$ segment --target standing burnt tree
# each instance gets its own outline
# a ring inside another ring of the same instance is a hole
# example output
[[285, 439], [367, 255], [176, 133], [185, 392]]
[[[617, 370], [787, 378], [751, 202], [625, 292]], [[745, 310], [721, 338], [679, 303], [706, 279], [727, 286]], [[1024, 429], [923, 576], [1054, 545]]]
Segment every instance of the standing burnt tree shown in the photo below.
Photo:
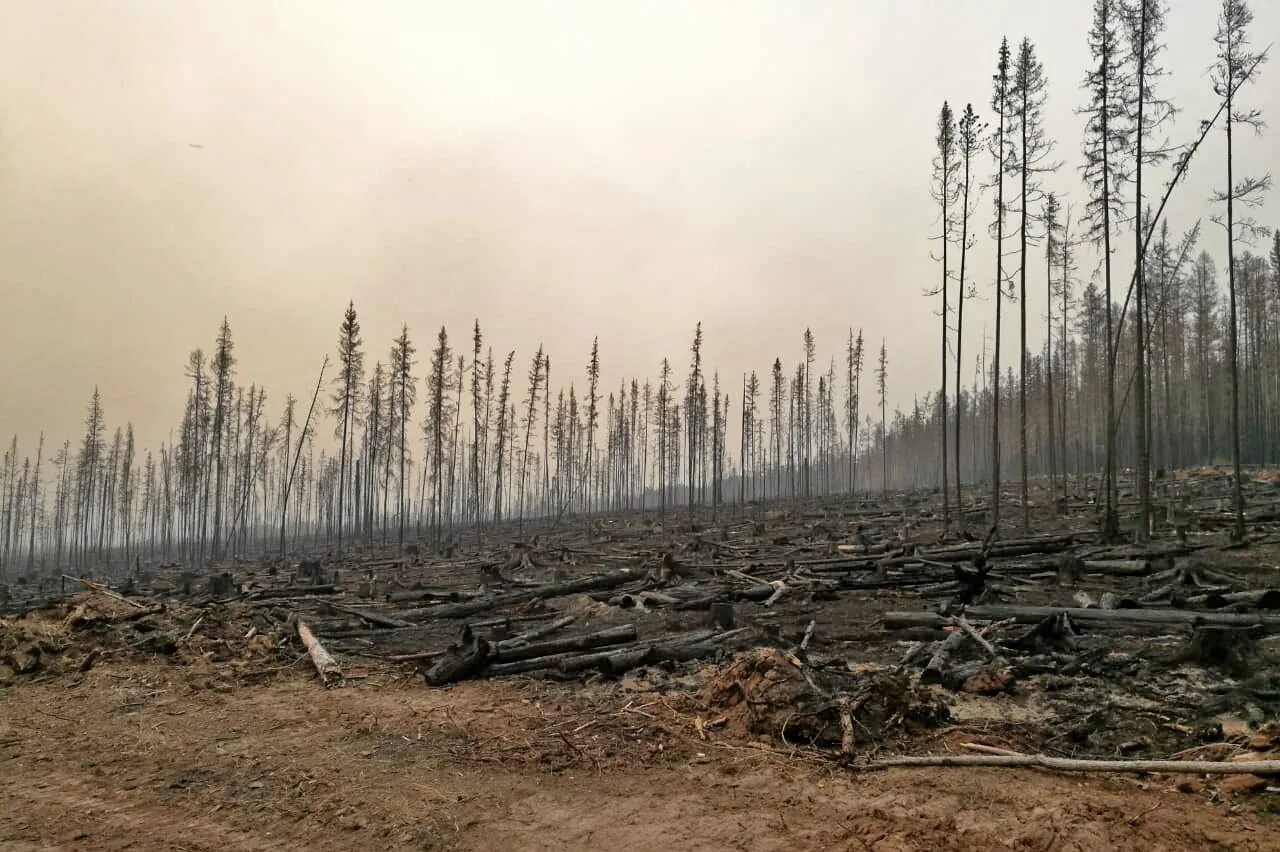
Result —
[[1090, 102], [1080, 110], [1086, 119], [1082, 172], [1089, 194], [1084, 216], [1090, 240], [1101, 247], [1104, 284], [1105, 346], [1105, 409], [1104, 432], [1105, 447], [1101, 528], [1105, 539], [1112, 540], [1118, 535], [1116, 465], [1116, 433], [1115, 390], [1116, 346], [1112, 313], [1112, 217], [1122, 216], [1122, 202], [1118, 188], [1127, 178], [1121, 158], [1129, 146], [1129, 136], [1125, 121], [1126, 89], [1129, 83], [1123, 63], [1121, 42], [1117, 31], [1121, 10], [1118, 0], [1095, 0], [1088, 41], [1093, 64], [1085, 76], [1085, 86]]
[[1055, 354], [1053, 347], [1054, 317], [1054, 266], [1062, 236], [1061, 211], [1056, 195], [1049, 192], [1044, 208], [1043, 216], [1046, 256], [1046, 338], [1044, 354], [1048, 463], [1051, 495], [1055, 507], [1057, 502], [1058, 453], [1056, 435], [1056, 421], [1054, 401], [1054, 374], [1053, 367]]
[[341, 557], [345, 522], [347, 467], [350, 441], [349, 437], [355, 426], [359, 401], [359, 389], [363, 376], [363, 354], [361, 350], [360, 328], [353, 302], [349, 302], [340, 329], [338, 348], [340, 371], [335, 380], [337, 387], [332, 399], [334, 406], [332, 413], [340, 419], [337, 431], [341, 440], [338, 470], [337, 533], [337, 553]]
[[887, 354], [885, 342], [882, 338], [882, 345], [880, 350], [876, 374], [877, 387], [880, 404], [881, 422], [880, 435], [882, 455], [882, 492], [887, 499], [888, 491], [888, 443], [887, 420]]
[[520, 475], [518, 505], [518, 519], [522, 535], [523, 533], [526, 479], [529, 465], [530, 444], [534, 425], [536, 421], [536, 410], [543, 377], [543, 349], [541, 344], [535, 354], [529, 373], [529, 392], [526, 400], [525, 429]]
[[[979, 120], [971, 104], [967, 104], [958, 124], [956, 141], [961, 171], [958, 188], [960, 209], [960, 258], [958, 274], [955, 373], [956, 399], [954, 449], [955, 493], [957, 510], [963, 527], [964, 515], [961, 505], [961, 427], [964, 399], [962, 388], [963, 312], [967, 281], [967, 255], [971, 240], [969, 222], [976, 205], [977, 195], [973, 190], [972, 177], [973, 158], [979, 149], [985, 127]], [[853, 413], [856, 421], [856, 409]], [[851, 436], [851, 454], [853, 445]]]
[[694, 339], [691, 348], [691, 358], [690, 371], [685, 393], [686, 460], [688, 479], [688, 506], [691, 513], [695, 504], [697, 476], [696, 472], [699, 459], [700, 413], [701, 406], [699, 396], [702, 385], [702, 363], [701, 359], [702, 333], [701, 322], [697, 322]]
[[411, 409], [416, 400], [417, 387], [412, 375], [415, 350], [409, 338], [407, 324], [404, 324], [400, 335], [393, 343], [390, 358], [390, 378], [392, 429], [397, 444], [396, 459], [398, 469], [397, 484], [397, 551], [403, 554], [407, 508], [405, 499], [406, 479], [406, 469], [408, 460], [407, 427], [411, 417]]
[[1133, 217], [1135, 243], [1134, 292], [1134, 355], [1135, 359], [1134, 394], [1134, 413], [1139, 509], [1138, 537], [1141, 542], [1149, 538], [1151, 527], [1150, 436], [1147, 352], [1149, 348], [1145, 261], [1146, 238], [1143, 213], [1143, 166], [1163, 160], [1167, 153], [1164, 145], [1157, 141], [1148, 146], [1148, 140], [1174, 115], [1171, 104], [1156, 94], [1155, 83], [1164, 74], [1157, 60], [1164, 47], [1160, 39], [1165, 27], [1163, 0], [1133, 0], [1125, 15], [1133, 80], [1129, 119], [1132, 123], [1134, 200]]
[[1027, 327], [1027, 281], [1030, 208], [1040, 197], [1038, 174], [1055, 169], [1056, 165], [1045, 162], [1054, 144], [1045, 137], [1042, 114], [1045, 98], [1046, 80], [1042, 66], [1029, 39], [1021, 40], [1014, 63], [1012, 103], [1020, 141], [1017, 162], [1020, 181], [1019, 268], [1020, 347], [1019, 382], [1019, 451], [1024, 530], [1030, 530], [1030, 503], [1028, 489], [1027, 395], [1028, 362]]
[[940, 285], [935, 294], [941, 294], [941, 385], [938, 400], [940, 439], [944, 530], [950, 530], [950, 515], [948, 471], [948, 396], [947, 385], [948, 363], [948, 250], [951, 237], [951, 212], [957, 198], [957, 145], [955, 120], [948, 102], [944, 101], [938, 118], [936, 138], [937, 154], [933, 164], [934, 177], [933, 196], [940, 209], [942, 250], [941, 255], [942, 272]]
[[452, 358], [446, 328], [442, 326], [437, 337], [437, 345], [432, 354], [431, 367], [427, 388], [429, 394], [427, 430], [428, 447], [431, 459], [432, 507], [431, 526], [434, 543], [439, 546], [442, 534], [442, 518], [445, 489], [444, 480], [444, 456], [445, 434], [449, 413], [448, 399], [450, 388], [449, 369]]
[[1229, 296], [1228, 351], [1231, 397], [1231, 445], [1234, 477], [1233, 500], [1235, 515], [1234, 534], [1237, 540], [1244, 540], [1244, 503], [1241, 479], [1240, 416], [1236, 240], [1248, 241], [1267, 232], [1248, 216], [1236, 219], [1235, 206], [1237, 202], [1247, 207], [1258, 207], [1270, 185], [1270, 175], [1236, 179], [1234, 171], [1233, 131], [1236, 125], [1242, 125], [1260, 132], [1263, 126], [1260, 110], [1241, 108], [1236, 97], [1239, 88], [1254, 79], [1265, 55], [1252, 52], [1247, 30], [1254, 18], [1245, 0], [1224, 0], [1214, 40], [1218, 49], [1217, 60], [1211, 71], [1214, 92], [1225, 101], [1226, 165], [1227, 187], [1215, 193], [1212, 201], [1226, 204], [1225, 218], [1215, 216], [1214, 221], [1225, 227], [1227, 239], [1228, 292]]
[[811, 487], [811, 461], [813, 420], [812, 415], [812, 371], [816, 353], [814, 337], [810, 329], [806, 327], [803, 338], [804, 352], [805, 356], [801, 381], [801, 394], [797, 403], [802, 406], [802, 418], [799, 418], [803, 435], [804, 469], [804, 493], [806, 497], [812, 496]]
[[994, 182], [997, 188], [995, 218], [993, 225], [996, 249], [996, 269], [995, 276], [996, 304], [993, 360], [991, 365], [992, 387], [991, 431], [992, 437], [992, 462], [991, 466], [992, 488], [992, 526], [998, 527], [1000, 514], [1001, 452], [999, 433], [1000, 419], [1000, 354], [1003, 300], [1005, 283], [1003, 245], [1005, 218], [1007, 210], [1004, 194], [1004, 175], [1012, 171], [1016, 161], [1012, 143], [1008, 136], [1013, 108], [1012, 85], [1010, 74], [1010, 51], [1006, 37], [1001, 43], [998, 53], [997, 71], [993, 78], [992, 107], [998, 118], [997, 132], [990, 141], [995, 163]]
[[591, 484], [591, 471], [594, 452], [594, 442], [598, 417], [600, 365], [598, 351], [598, 337], [594, 337], [587, 372], [588, 376], [586, 424], [586, 443], [581, 477], [583, 505], [585, 511], [589, 513], [594, 506]]
[[505, 359], [502, 379], [498, 393], [498, 411], [496, 427], [494, 501], [493, 520], [495, 524], [502, 520], [502, 496], [505, 450], [509, 439], [510, 421], [508, 414], [508, 407], [511, 371], [516, 351], [512, 350]]
[[785, 397], [785, 378], [781, 359], [776, 357], [772, 369], [772, 377], [770, 397], [771, 437], [774, 478], [773, 497], [780, 497], [782, 493], [782, 449], [783, 419], [782, 410]]
[[[228, 320], [224, 317], [216, 343], [213, 361], [214, 379], [214, 411], [210, 447], [214, 457], [215, 480], [214, 491], [214, 517], [212, 533], [212, 558], [217, 559], [223, 514], [226, 458], [226, 441], [225, 426], [233, 388], [232, 377], [235, 360], [232, 354], [233, 345]], [[203, 564], [205, 549], [202, 536], [201, 559]]]
[[859, 417], [859, 402], [861, 374], [864, 362], [863, 335], [860, 328], [855, 341], [853, 329], [849, 328], [846, 356], [846, 389], [845, 412], [848, 446], [848, 494], [853, 495], [856, 489], [857, 449]]

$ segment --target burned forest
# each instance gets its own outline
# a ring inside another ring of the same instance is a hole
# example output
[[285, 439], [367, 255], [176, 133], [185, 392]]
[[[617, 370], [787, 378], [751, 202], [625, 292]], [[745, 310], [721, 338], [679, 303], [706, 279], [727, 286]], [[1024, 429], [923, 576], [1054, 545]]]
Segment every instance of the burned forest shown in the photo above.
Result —
[[[6, 271], [19, 306], [70, 274], [73, 290], [10, 323], [43, 326], [36, 350], [16, 326], [5, 383], [0, 485], [0, 847], [19, 849], [1277, 849], [1280, 803], [1280, 226], [1272, 191], [1275, 9], [1245, 0], [1078, 0], [1059, 9], [951, 23], [989, 48], [979, 57], [953, 43], [904, 72], [895, 114], [832, 68], [850, 61], [838, 26], [919, 30], [925, 11], [756, 9], [727, 30], [701, 10], [664, 32], [673, 68], [641, 73], [638, 42], [671, 13], [585, 7], [561, 20], [503, 7], [541, 46], [506, 47], [485, 16], [450, 7], [346, 16], [341, 3], [258, 21], [226, 45], [201, 16], [187, 56], [136, 46], [138, 61], [181, 73], [140, 101], [120, 113], [185, 118], [198, 103], [206, 130], [274, 112], [294, 147], [252, 132], [179, 145], [209, 182], [155, 160], [30, 172], [32, 185], [134, 195], [166, 216], [135, 232], [124, 214], [61, 213], [99, 247], [49, 251], [22, 231], [7, 253], [36, 258]], [[81, 102], [15, 131], [15, 158], [82, 109], [111, 146], [146, 145]], [[104, 43], [136, 45], [160, 20], [131, 10]], [[404, 152], [429, 130], [464, 152], [451, 160]], [[19, 25], [32, 45], [69, 34], [34, 10]], [[464, 137], [478, 127], [519, 139], [520, 153]], [[403, 34], [440, 24], [430, 60]], [[228, 51], [242, 51], [257, 78], [226, 70]], [[432, 92], [430, 121], [405, 104]], [[155, 299], [126, 278], [156, 274]], [[841, 103], [857, 112], [858, 130], [836, 122]], [[310, 104], [340, 104], [319, 127]], [[64, 74], [86, 58], [43, 59]], [[234, 159], [265, 170], [231, 179]]]

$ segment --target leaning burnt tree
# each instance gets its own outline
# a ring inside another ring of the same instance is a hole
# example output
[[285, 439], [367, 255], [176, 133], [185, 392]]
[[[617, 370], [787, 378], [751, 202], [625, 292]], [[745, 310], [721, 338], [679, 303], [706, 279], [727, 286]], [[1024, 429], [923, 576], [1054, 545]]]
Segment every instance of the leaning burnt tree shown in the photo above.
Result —
[[286, 529], [289, 499], [303, 446], [309, 436], [311, 420], [320, 391], [323, 385], [324, 377], [328, 363], [327, 354], [322, 363], [313, 398], [309, 407], [307, 415], [299, 435], [296, 450], [294, 451], [292, 464], [289, 466], [281, 501], [281, 516], [279, 542], [281, 559], [287, 554], [286, 543]]

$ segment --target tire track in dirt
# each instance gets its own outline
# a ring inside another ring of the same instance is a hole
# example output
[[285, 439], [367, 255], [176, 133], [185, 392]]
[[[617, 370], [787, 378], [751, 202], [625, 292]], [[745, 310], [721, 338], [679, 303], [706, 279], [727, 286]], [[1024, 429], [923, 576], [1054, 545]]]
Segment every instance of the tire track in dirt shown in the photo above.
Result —
[[[79, 845], [86, 849], [114, 850], [167, 848], [219, 852], [230, 849], [286, 850], [297, 846], [287, 838], [274, 839], [259, 832], [245, 832], [221, 820], [135, 794], [106, 790], [102, 782], [69, 772], [57, 771], [14, 784], [5, 795], [5, 810], [10, 816], [0, 819], [0, 839], [7, 843], [26, 837], [39, 848]], [[44, 821], [50, 813], [63, 815], [54, 825]]]
[[[887, 852], [1000, 849], [1100, 852], [1117, 848], [1176, 850], [1274, 848], [1275, 818], [1205, 804], [1206, 787], [1178, 794], [1171, 779], [1086, 778], [1030, 772], [912, 770], [852, 776], [835, 766], [798, 763], [771, 751], [697, 740], [694, 735], [611, 722], [615, 707], [520, 682], [479, 682], [430, 692], [408, 677], [379, 676], [326, 692], [302, 674], [227, 690], [194, 689], [182, 671], [116, 667], [93, 672], [81, 681], [32, 683], [0, 695], [0, 849], [189, 850], [221, 852], [307, 848], [311, 852], [410, 849], [526, 850], [796, 850], [848, 849]], [[550, 768], [539, 754], [563, 737], [609, 757], [602, 766], [584, 758]]]

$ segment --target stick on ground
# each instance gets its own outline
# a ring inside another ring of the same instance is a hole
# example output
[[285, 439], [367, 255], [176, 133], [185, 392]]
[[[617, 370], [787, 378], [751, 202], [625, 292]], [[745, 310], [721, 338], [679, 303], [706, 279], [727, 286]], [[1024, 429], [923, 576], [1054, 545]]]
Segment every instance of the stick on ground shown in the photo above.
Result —
[[1043, 755], [999, 754], [976, 754], [972, 755], [931, 755], [888, 758], [854, 768], [876, 770], [894, 767], [974, 767], [1039, 768], [1070, 772], [1153, 773], [1206, 774], [1243, 774], [1270, 775], [1280, 773], [1280, 760], [1232, 761], [1124, 760], [1097, 760], [1060, 758]]
[[312, 661], [323, 684], [329, 686], [333, 682], [341, 680], [342, 676], [341, 668], [334, 657], [327, 651], [304, 622], [300, 618], [297, 622], [297, 632]]

